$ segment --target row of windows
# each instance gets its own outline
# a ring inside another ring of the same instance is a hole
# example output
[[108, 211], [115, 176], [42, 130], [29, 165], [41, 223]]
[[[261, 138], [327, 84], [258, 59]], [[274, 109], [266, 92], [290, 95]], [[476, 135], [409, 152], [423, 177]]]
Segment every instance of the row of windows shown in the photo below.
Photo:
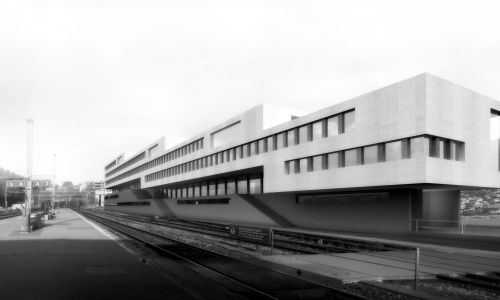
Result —
[[[285, 161], [285, 174], [308, 172], [338, 168], [360, 165], [411, 158], [412, 154], [411, 146], [414, 139], [407, 138], [405, 139], [350, 149], [317, 155], [293, 160]], [[457, 141], [435, 137], [426, 137], [429, 141], [429, 156], [462, 161], [465, 159], [464, 143]], [[444, 145], [444, 150], [442, 155], [439, 154], [440, 144]]]
[[109, 170], [111, 168], [116, 165], [116, 160], [115, 160], [109, 164], [105, 167], [105, 171]]
[[387, 193], [367, 193], [365, 194], [314, 194], [298, 195], [296, 198], [296, 203], [299, 204], [324, 205], [334, 205], [343, 204], [352, 205], [353, 203], [360, 204], [371, 204], [378, 203], [382, 201], [387, 198]]
[[213, 199], [201, 199], [193, 200], [195, 199], [183, 200], [177, 200], [177, 204], [180, 205], [194, 205], [213, 204], [229, 204], [230, 199], [228, 198], [215, 198]]
[[446, 159], [450, 160], [465, 161], [465, 151], [464, 142], [447, 139], [436, 137], [429, 137], [429, 156], [432, 157]]
[[214, 196], [237, 194], [261, 194], [263, 190], [262, 174], [253, 174], [251, 175], [244, 175], [233, 177], [199, 182], [185, 185], [154, 190], [154, 197], [159, 199], [166, 198], [184, 198]]
[[244, 158], [279, 149], [285, 148], [291, 145], [294, 145], [344, 133], [354, 126], [354, 110], [351, 110], [307, 124], [270, 136], [229, 149], [195, 160], [147, 175], [145, 176], [146, 182], [153, 181], [185, 173]]
[[145, 158], [145, 152], [140, 153], [140, 154], [129, 160], [115, 169], [105, 174], [106, 177], [108, 177], [133, 164]]
[[[110, 184], [117, 181], [128, 177], [149, 169], [177, 158], [191, 152], [201, 150], [203, 147], [203, 138], [198, 140], [187, 145], [170, 152], [159, 157], [146, 163], [124, 173], [116, 177], [106, 181], [106, 184]], [[115, 171], [114, 169], [110, 174]]]

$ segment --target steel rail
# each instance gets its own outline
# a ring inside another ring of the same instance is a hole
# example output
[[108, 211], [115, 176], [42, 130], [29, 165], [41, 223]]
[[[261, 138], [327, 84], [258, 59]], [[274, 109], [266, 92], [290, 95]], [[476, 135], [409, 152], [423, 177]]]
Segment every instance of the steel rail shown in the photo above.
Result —
[[[199, 251], [203, 251], [222, 258], [230, 260], [237, 260], [207, 249], [200, 248], [190, 244], [172, 239], [152, 232], [147, 231], [100, 216], [97, 216], [88, 212], [84, 212], [83, 214], [96, 221], [112, 228], [122, 233], [147, 245], [156, 250], [195, 265], [199, 267], [202, 267], [226, 278], [251, 290], [268, 299], [279, 299], [274, 296], [266, 292], [260, 290], [238, 279], [221, 272], [213, 268], [204, 265], [178, 254], [165, 249], [157, 245], [155, 245], [127, 231], [128, 230], [139, 232], [140, 234], [152, 236], [156, 238], [165, 240], [190, 247]], [[269, 272], [273, 272], [299, 280], [331, 291], [335, 293], [336, 299], [353, 299], [366, 300], [366, 298], [340, 290], [328, 285], [298, 277], [282, 272], [276, 270], [266, 269]], [[127, 230], [119, 229], [121, 228], [115, 228], [118, 226], [109, 225], [110, 223], [127, 228]], [[108, 224], [103, 224], [107, 222]]]

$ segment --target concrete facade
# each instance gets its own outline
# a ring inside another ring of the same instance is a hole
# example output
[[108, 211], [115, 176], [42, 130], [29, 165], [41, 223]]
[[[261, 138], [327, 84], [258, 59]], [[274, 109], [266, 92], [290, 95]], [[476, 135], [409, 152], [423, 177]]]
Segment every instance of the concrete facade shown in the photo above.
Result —
[[[472, 188], [500, 188], [499, 154], [498, 139], [491, 133], [498, 131], [492, 117], [492, 111], [500, 111], [500, 102], [474, 92], [432, 75], [425, 73], [310, 114], [263, 104], [234, 117], [170, 149], [164, 149], [164, 138], [153, 143], [129, 159], [115, 160], [106, 167], [106, 188], [118, 190], [138, 187], [149, 190], [154, 201], [162, 203], [176, 217], [273, 226], [293, 225], [299, 227], [362, 231], [409, 231], [414, 218], [442, 218], [455, 221], [458, 217], [458, 190]], [[110, 205], [106, 209], [140, 210], [137, 206], [130, 208]], [[167, 210], [153, 210], [151, 214], [164, 215]], [[153, 156], [148, 151], [153, 147], [158, 147]], [[211, 183], [215, 183], [215, 190], [210, 190]], [[230, 199], [223, 204], [219, 198]], [[203, 195], [204, 183], [208, 191]], [[248, 176], [246, 184], [242, 176]], [[241, 180], [243, 189], [238, 188]]]

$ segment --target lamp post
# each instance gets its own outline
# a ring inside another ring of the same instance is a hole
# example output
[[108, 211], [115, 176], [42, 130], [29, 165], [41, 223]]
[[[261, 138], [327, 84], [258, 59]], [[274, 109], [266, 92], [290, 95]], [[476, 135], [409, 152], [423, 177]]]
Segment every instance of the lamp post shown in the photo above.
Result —
[[33, 125], [34, 119], [27, 119], [27, 174], [26, 195], [25, 204], [26, 218], [26, 222], [25, 224], [27, 233], [31, 231], [30, 224], [31, 205], [32, 199], [31, 191], [32, 183], [32, 178], [33, 156]]
[[51, 204], [53, 211], [54, 209], [53, 213], [55, 214], [55, 180], [56, 164], [56, 160], [57, 154], [53, 154], [53, 166], [52, 183], [52, 206]]

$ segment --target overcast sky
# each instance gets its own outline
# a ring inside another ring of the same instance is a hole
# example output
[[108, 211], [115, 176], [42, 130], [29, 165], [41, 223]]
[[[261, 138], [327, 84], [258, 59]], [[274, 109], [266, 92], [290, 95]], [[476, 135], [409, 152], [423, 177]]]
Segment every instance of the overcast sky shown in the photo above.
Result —
[[57, 152], [57, 179], [77, 182], [102, 179], [104, 166], [122, 151], [136, 151], [164, 135], [169, 143], [179, 142], [261, 102], [266, 102], [312, 111], [320, 109], [423, 72], [429, 72], [500, 100], [500, 1], [290, 1], [215, 1], [82, 0], [48, 1], [0, 0], [0, 167], [26, 175], [26, 117], [34, 118], [34, 175], [52, 175], [53, 154]]

